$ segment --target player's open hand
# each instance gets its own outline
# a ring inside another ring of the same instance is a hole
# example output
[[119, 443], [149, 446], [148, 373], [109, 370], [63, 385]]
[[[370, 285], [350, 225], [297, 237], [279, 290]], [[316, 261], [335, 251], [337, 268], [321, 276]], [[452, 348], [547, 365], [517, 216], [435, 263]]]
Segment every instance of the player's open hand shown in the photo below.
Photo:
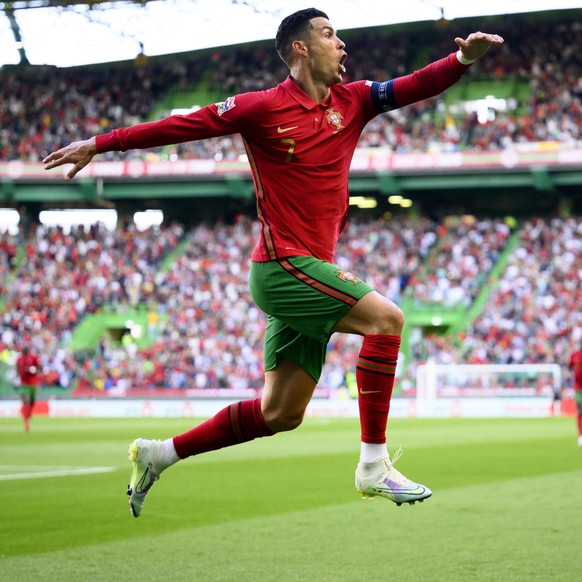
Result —
[[65, 164], [73, 163], [74, 167], [65, 175], [66, 180], [70, 180], [82, 169], [89, 164], [94, 156], [98, 153], [96, 147], [96, 141], [94, 137], [87, 140], [74, 142], [52, 153], [43, 160], [45, 171]]
[[474, 32], [465, 39], [459, 37], [455, 38], [455, 41], [459, 47], [463, 55], [466, 59], [473, 60], [480, 58], [487, 52], [492, 45], [499, 45], [503, 44], [504, 40], [500, 35], [480, 32]]

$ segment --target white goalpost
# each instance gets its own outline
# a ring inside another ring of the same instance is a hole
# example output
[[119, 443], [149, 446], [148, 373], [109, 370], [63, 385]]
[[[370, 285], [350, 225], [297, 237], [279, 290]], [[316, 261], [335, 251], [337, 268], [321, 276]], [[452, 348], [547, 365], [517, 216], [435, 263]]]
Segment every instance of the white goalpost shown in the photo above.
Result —
[[426, 364], [418, 365], [416, 379], [417, 388], [416, 409], [417, 416], [449, 417], [454, 416], [481, 417], [550, 416], [558, 413], [558, 408], [555, 404], [561, 388], [561, 370], [558, 364], [492, 364], [472, 365], [438, 364], [430, 360]]

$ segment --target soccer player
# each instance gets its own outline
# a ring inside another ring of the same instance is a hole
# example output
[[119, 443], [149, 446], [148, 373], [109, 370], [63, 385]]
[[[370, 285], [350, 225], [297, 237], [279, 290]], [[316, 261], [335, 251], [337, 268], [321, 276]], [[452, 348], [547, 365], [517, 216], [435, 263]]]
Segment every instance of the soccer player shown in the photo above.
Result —
[[582, 447], [582, 349], [578, 349], [571, 354], [569, 362], [569, 367], [573, 370], [574, 380], [575, 401], [577, 410], [578, 445]]
[[360, 458], [356, 470], [356, 489], [365, 497], [381, 496], [398, 504], [413, 503], [431, 497], [430, 489], [403, 476], [394, 466], [395, 456], [390, 460], [386, 442], [386, 428], [403, 325], [402, 310], [355, 275], [333, 264], [336, 244], [346, 222], [349, 201], [348, 176], [351, 159], [364, 126], [377, 115], [437, 95], [460, 79], [474, 61], [504, 41], [499, 35], [476, 32], [464, 39], [455, 38], [458, 50], [412, 74], [383, 82], [360, 81], [342, 84], [347, 55], [344, 44], [324, 12], [313, 8], [298, 11], [281, 21], [274, 46], [291, 71], [287, 79], [272, 89], [235, 95], [195, 112], [117, 130], [66, 146], [44, 159], [46, 170], [68, 163], [74, 164], [65, 177], [70, 180], [99, 153], [160, 146], [236, 133], [243, 137], [253, 176], [261, 233], [251, 257], [250, 289], [255, 303], [269, 315], [264, 341], [265, 384], [262, 397], [232, 404], [189, 431], [163, 441], [138, 438], [128, 447], [132, 470], [128, 494], [132, 514], [139, 517], [147, 493], [164, 469], [181, 459], [299, 427], [321, 373], [330, 336], [336, 332], [362, 335], [363, 341], [356, 368], [361, 434]]
[[21, 351], [21, 355], [17, 359], [16, 366], [20, 381], [20, 394], [22, 403], [20, 412], [23, 418], [26, 433], [30, 430], [30, 422], [40, 380], [40, 361], [38, 355], [32, 352], [28, 346], [24, 346]]

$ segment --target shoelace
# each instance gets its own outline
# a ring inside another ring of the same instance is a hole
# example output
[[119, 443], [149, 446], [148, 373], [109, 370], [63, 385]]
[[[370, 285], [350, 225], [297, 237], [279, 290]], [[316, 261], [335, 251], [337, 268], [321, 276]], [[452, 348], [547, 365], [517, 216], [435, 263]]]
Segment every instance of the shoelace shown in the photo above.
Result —
[[399, 471], [394, 466], [395, 462], [403, 455], [403, 450], [400, 445], [397, 450], [393, 455], [391, 459], [386, 462], [387, 469], [384, 475], [390, 474], [390, 478], [394, 481], [398, 482], [402, 485], [408, 485], [414, 483], [406, 477]]
[[393, 467], [393, 466], [402, 455], [403, 454], [403, 450], [401, 446], [400, 445], [398, 449], [397, 450], [389, 460], [387, 464], [391, 467]]

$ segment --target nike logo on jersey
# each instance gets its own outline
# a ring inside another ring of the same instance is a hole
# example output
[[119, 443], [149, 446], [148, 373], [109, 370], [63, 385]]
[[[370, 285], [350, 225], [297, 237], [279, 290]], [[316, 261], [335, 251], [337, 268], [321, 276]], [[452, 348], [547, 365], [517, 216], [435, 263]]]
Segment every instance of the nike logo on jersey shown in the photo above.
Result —
[[298, 126], [296, 126], [285, 128], [281, 128], [280, 125], [277, 129], [277, 132], [280, 134], [285, 133], [291, 130], [298, 128]]

